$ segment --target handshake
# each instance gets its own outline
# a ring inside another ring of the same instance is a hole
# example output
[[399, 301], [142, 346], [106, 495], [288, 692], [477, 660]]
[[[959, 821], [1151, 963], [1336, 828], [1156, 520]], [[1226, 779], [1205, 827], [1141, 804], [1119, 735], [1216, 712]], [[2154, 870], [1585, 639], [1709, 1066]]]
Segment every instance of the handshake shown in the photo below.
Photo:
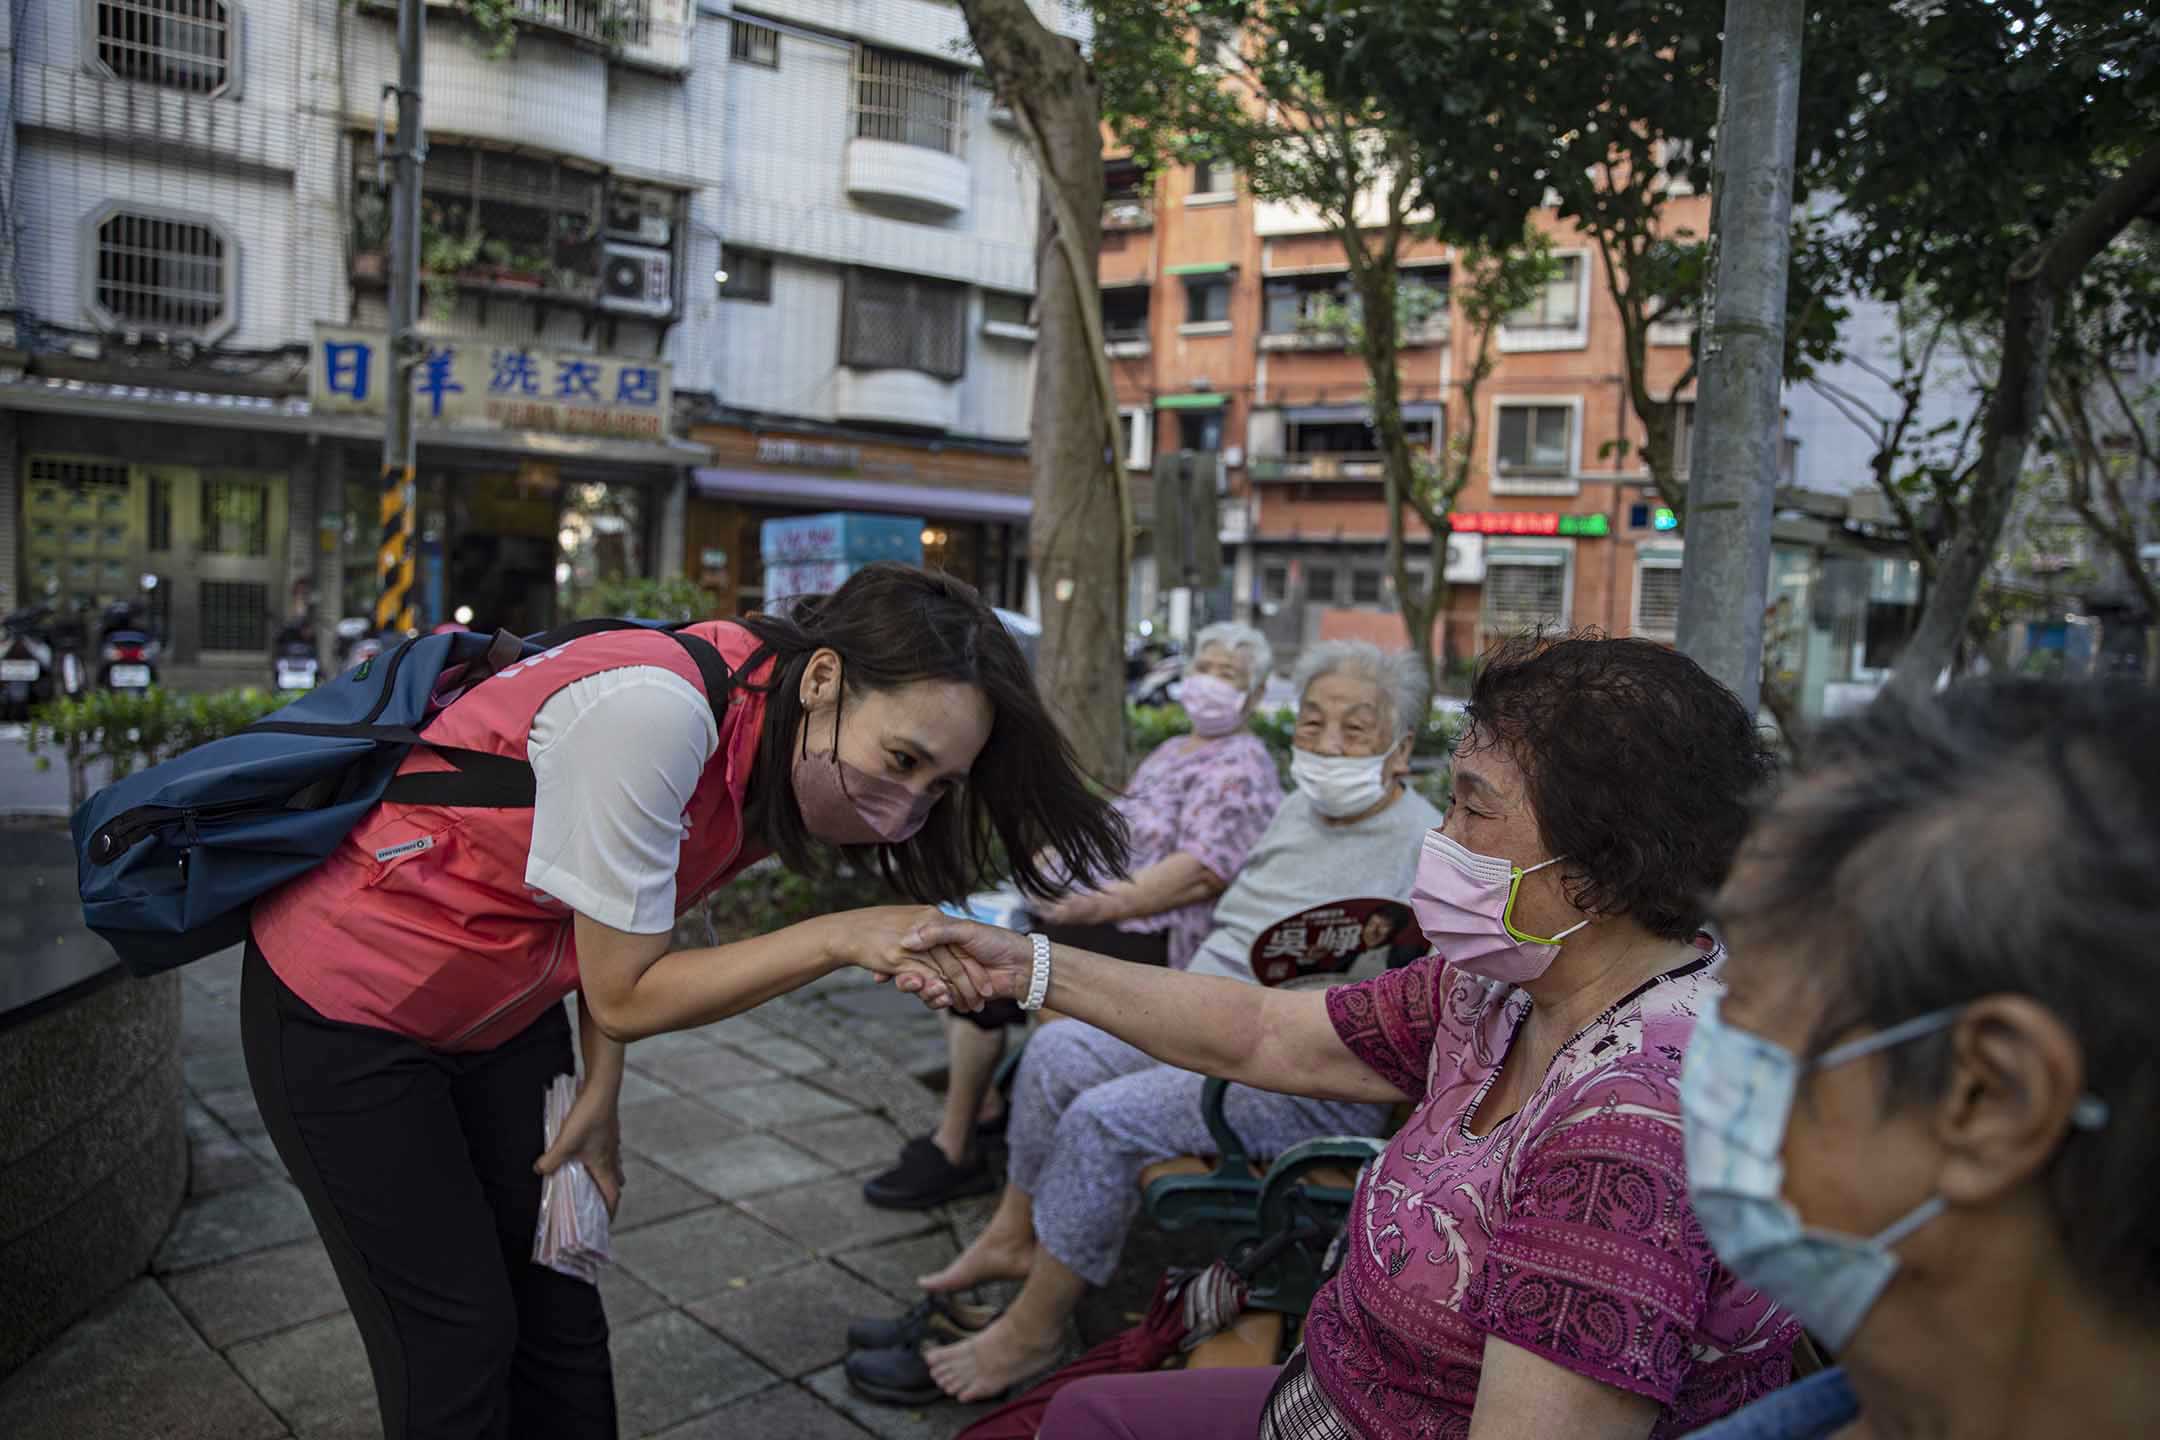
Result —
[[974, 1012], [992, 1000], [1020, 998], [1026, 994], [1033, 968], [1033, 951], [1027, 936], [1008, 930], [952, 917], [931, 906], [893, 906], [843, 912], [825, 918], [834, 931], [828, 947], [838, 962], [868, 970], [880, 984], [889, 980], [899, 989], [917, 996], [930, 1008]]

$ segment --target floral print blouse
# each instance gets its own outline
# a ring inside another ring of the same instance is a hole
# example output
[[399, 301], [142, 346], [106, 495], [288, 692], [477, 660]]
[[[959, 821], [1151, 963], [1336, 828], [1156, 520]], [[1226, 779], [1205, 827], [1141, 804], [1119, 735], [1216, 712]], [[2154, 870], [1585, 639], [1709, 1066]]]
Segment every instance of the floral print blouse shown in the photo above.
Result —
[[[1117, 805], [1131, 832], [1130, 870], [1134, 874], [1179, 852], [1194, 856], [1226, 884], [1235, 878], [1284, 799], [1278, 771], [1264, 744], [1251, 731], [1241, 730], [1210, 740], [1184, 736], [1164, 743], [1142, 760]], [[1166, 933], [1168, 964], [1182, 969], [1210, 933], [1214, 901], [1204, 900], [1177, 909], [1119, 922], [1119, 928], [1132, 933]]]
[[1651, 1399], [1663, 1407], [1652, 1438], [1683, 1435], [1787, 1383], [1799, 1324], [1719, 1264], [1688, 1204], [1678, 1094], [1681, 1063], [1701, 1001], [1717, 987], [1722, 954], [1715, 952], [1654, 979], [1570, 1039], [1521, 1111], [1496, 1123], [1477, 1114], [1531, 1005], [1522, 991], [1455, 972], [1438, 957], [1327, 993], [1330, 1018], [1345, 1044], [1413, 1101], [1412, 1116], [1361, 1182], [1345, 1238], [1345, 1261], [1311, 1308], [1303, 1341], [1313, 1377], [1352, 1430], [1373, 1440], [1451, 1440], [1468, 1435], [1486, 1336], [1496, 1336], [1576, 1373]]

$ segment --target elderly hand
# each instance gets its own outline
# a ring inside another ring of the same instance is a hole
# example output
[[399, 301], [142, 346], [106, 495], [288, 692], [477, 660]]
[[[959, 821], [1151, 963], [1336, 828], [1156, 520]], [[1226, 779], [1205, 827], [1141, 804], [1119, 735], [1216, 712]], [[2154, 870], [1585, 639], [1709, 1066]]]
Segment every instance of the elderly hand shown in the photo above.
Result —
[[1116, 913], [1116, 907], [1107, 896], [1098, 892], [1075, 892], [1043, 905], [1037, 913], [1044, 923], [1065, 927], [1093, 926], [1111, 923], [1123, 917]]
[[832, 930], [831, 951], [840, 962], [868, 970], [879, 983], [901, 977], [910, 982], [901, 987], [937, 1008], [979, 1009], [985, 997], [971, 972], [954, 956], [913, 951], [906, 942], [924, 926], [946, 918], [936, 908], [924, 906], [888, 906], [844, 912], [826, 918]]
[[[1016, 999], [1026, 994], [1033, 967], [1033, 948], [1027, 936], [1013, 931], [938, 914], [906, 935], [902, 945], [907, 953], [936, 961], [950, 985], [955, 974], [965, 977], [966, 986], [983, 999]], [[897, 988], [919, 995], [933, 1008], [944, 1008], [925, 976], [901, 974], [895, 981]]]

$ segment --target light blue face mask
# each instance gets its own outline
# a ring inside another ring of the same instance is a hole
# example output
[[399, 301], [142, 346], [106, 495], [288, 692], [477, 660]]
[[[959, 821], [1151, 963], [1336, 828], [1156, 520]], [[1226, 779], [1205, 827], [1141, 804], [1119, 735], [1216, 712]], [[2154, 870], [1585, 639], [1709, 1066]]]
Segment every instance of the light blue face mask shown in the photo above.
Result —
[[[1827, 1051], [1808, 1063], [1760, 1036], [1723, 1025], [1714, 995], [1698, 1019], [1684, 1061], [1680, 1095], [1691, 1204], [1715, 1252], [1740, 1279], [1785, 1307], [1834, 1352], [1845, 1348], [1898, 1269], [1894, 1247], [1947, 1208], [1941, 1195], [1930, 1197], [1874, 1237], [1859, 1237], [1808, 1227], [1782, 1195], [1782, 1143], [1800, 1076], [1810, 1071], [1833, 1068], [1945, 1029], [1955, 1022], [1957, 1007], [1922, 1015]], [[2071, 1121], [2078, 1129], [2095, 1130], [2107, 1123], [2106, 1102], [2090, 1095], [2080, 1099]]]

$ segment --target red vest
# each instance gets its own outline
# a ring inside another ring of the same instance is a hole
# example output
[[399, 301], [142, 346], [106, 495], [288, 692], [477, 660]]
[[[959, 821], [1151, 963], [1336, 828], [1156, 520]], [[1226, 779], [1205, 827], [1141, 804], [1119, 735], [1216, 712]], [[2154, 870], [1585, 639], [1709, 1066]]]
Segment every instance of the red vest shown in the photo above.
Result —
[[[580, 984], [571, 909], [524, 884], [533, 823], [530, 809], [447, 808], [385, 803], [370, 813], [323, 864], [256, 903], [252, 934], [274, 971], [295, 993], [328, 1019], [386, 1029], [447, 1051], [487, 1050], [514, 1036]], [[635, 632], [602, 632], [534, 656], [474, 688], [425, 726], [426, 737], [450, 746], [526, 758], [531, 723], [546, 701], [573, 681], [629, 664], [665, 667], [704, 691], [696, 666], [674, 640]], [[679, 915], [764, 853], [744, 840], [742, 811], [766, 707], [763, 695], [737, 687], [719, 729], [719, 743], [685, 810], [676, 892]], [[757, 646], [749, 631], [728, 621], [692, 626], [737, 670]], [[416, 748], [400, 772], [448, 768], [433, 752]]]

